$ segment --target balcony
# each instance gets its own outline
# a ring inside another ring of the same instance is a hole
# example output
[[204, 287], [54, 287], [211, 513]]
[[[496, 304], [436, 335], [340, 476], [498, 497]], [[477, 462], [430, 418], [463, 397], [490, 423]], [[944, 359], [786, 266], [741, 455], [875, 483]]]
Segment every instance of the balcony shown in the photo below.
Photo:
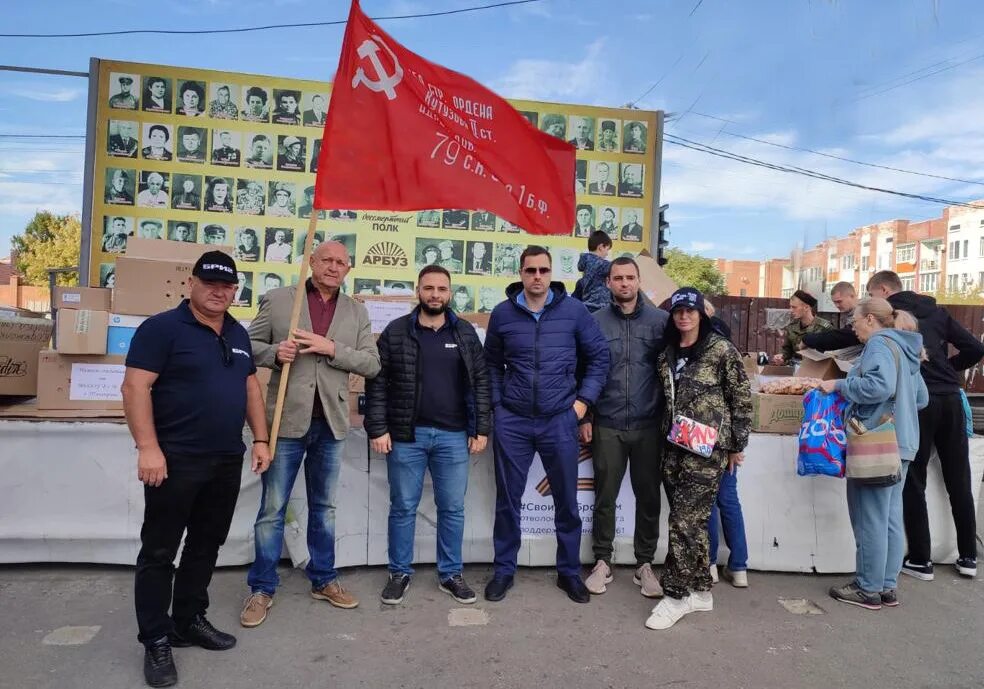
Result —
[[924, 260], [920, 260], [919, 267], [920, 272], [938, 272], [940, 269], [940, 260]]

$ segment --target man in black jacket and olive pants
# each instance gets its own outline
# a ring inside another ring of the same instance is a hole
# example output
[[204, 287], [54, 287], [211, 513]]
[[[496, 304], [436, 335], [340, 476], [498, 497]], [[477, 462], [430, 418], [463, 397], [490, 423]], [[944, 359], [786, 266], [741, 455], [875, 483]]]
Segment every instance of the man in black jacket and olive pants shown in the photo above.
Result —
[[[921, 372], [929, 392], [929, 405], [919, 412], [920, 442], [917, 454], [909, 469], [903, 491], [903, 513], [908, 545], [908, 553], [901, 572], [928, 582], [934, 577], [925, 493], [928, 460], [932, 450], [936, 447], [956, 529], [958, 553], [956, 568], [959, 574], [969, 577], [976, 576], [976, 518], [972, 492], [965, 416], [960, 393], [962, 377], [958, 372], [971, 368], [984, 358], [984, 345], [958, 323], [930, 297], [903, 290], [899, 277], [892, 271], [880, 271], [870, 279], [867, 286], [868, 295], [887, 299], [893, 308], [910, 312], [916, 317], [928, 359], [922, 363]], [[950, 344], [958, 351], [951, 358], [948, 351]]]
[[437, 563], [439, 588], [461, 603], [474, 603], [476, 595], [463, 579], [461, 554], [464, 528], [464, 501], [468, 480], [469, 455], [484, 451], [491, 425], [490, 386], [483, 348], [473, 326], [448, 309], [451, 296], [449, 272], [439, 265], [428, 265], [418, 274], [417, 293], [419, 307], [387, 325], [378, 342], [381, 364], [380, 374], [366, 383], [367, 403], [365, 425], [373, 451], [386, 454], [391, 503], [388, 524], [389, 579], [381, 595], [383, 604], [400, 604], [411, 581], [416, 511], [420, 501], [425, 470], [430, 469], [437, 509]]

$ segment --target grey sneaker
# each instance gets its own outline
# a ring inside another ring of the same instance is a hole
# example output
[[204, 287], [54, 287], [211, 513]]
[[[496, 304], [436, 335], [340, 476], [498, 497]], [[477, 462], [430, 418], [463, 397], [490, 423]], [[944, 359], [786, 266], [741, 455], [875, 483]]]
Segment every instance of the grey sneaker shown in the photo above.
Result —
[[381, 594], [381, 602], [388, 605], [398, 605], [402, 602], [411, 583], [411, 578], [408, 574], [395, 573], [391, 573], [389, 578]]
[[449, 595], [458, 602], [464, 604], [470, 604], [476, 602], [477, 598], [476, 594], [465, 581], [460, 573], [439, 582], [439, 589]]
[[633, 578], [634, 583], [640, 586], [640, 593], [647, 598], [659, 598], [663, 597], [664, 593], [659, 580], [650, 563], [646, 563], [638, 567]]
[[886, 607], [896, 607], [900, 605], [900, 602], [897, 595], [897, 591], [894, 589], [888, 589], [881, 592], [880, 595], [882, 605]]
[[598, 595], [605, 593], [607, 589], [606, 585], [612, 582], [614, 578], [610, 566], [603, 560], [597, 560], [595, 565], [590, 574], [584, 582], [586, 587], [591, 594]]
[[880, 610], [882, 606], [882, 602], [881, 593], [872, 593], [861, 590], [854, 581], [839, 587], [833, 587], [829, 589], [829, 595], [837, 601], [871, 610]]

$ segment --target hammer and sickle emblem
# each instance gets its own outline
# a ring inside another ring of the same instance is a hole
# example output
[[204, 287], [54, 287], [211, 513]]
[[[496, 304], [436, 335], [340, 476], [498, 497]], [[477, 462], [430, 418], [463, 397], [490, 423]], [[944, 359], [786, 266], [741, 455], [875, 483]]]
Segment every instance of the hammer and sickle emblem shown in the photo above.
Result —
[[[369, 78], [362, 67], [357, 68], [351, 84], [353, 89], [362, 84], [374, 92], [384, 92], [389, 100], [394, 100], [397, 96], [395, 88], [403, 79], [403, 69], [392, 50], [385, 43], [380, 36], [373, 34], [370, 39], [366, 39], [357, 49], [358, 56], [363, 59], [368, 58], [378, 78], [374, 80]], [[380, 45], [388, 53], [393, 62], [395, 69], [394, 74], [388, 74], [379, 57]]]

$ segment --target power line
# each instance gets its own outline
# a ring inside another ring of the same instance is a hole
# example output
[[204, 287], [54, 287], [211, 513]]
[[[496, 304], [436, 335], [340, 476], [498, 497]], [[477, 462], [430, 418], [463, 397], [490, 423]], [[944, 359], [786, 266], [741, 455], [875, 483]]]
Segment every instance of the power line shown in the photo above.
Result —
[[734, 161], [777, 171], [800, 175], [820, 180], [852, 187], [864, 190], [882, 193], [949, 206], [957, 206], [977, 209], [984, 207], [976, 204], [871, 186], [836, 177], [808, 169], [795, 166], [777, 164], [738, 154], [667, 133], [663, 135], [667, 142], [682, 147]]
[[680, 55], [677, 59], [667, 70], [664, 74], [657, 79], [649, 88], [638, 97], [626, 105], [631, 108], [633, 107], [644, 98], [650, 94], [672, 71], [681, 61], [686, 53], [682, 51]]
[[907, 85], [956, 68], [961, 66], [984, 58], [984, 53], [971, 58], [949, 65], [891, 86], [884, 89], [862, 95], [854, 99], [857, 101], [877, 96]]
[[[718, 133], [733, 137], [751, 141], [766, 145], [793, 151], [805, 152], [832, 159], [859, 165], [907, 174], [973, 185], [984, 186], [984, 182], [976, 181], [921, 172], [890, 166], [872, 163], [835, 155], [812, 149], [787, 145], [729, 131], [723, 129]], [[730, 120], [701, 113], [693, 110], [692, 113], [707, 118], [730, 123]]]
[[[223, 29], [199, 30], [130, 29], [126, 30], [55, 34], [0, 34], [0, 38], [77, 38], [145, 34], [168, 35], [198, 35], [243, 33], [272, 30], [336, 26], [346, 24], [347, 19], [330, 21], [301, 23], [279, 24]], [[438, 17], [466, 13], [483, 10], [540, 2], [544, 0], [509, 0], [491, 4], [434, 12], [371, 17], [375, 21]]]

